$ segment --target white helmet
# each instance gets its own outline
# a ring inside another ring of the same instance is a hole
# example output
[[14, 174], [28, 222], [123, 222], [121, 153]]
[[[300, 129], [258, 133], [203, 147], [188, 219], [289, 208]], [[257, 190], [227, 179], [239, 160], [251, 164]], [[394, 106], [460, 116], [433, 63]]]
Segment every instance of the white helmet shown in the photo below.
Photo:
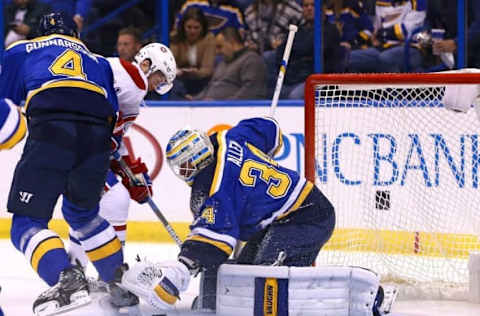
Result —
[[155, 87], [155, 91], [160, 94], [164, 94], [168, 92], [173, 86], [173, 82], [176, 76], [176, 62], [174, 57], [170, 49], [166, 46], [162, 44], [158, 43], [151, 43], [141, 48], [134, 58], [136, 63], [140, 65], [144, 60], [149, 59], [151, 65], [146, 75], [147, 77], [154, 72], [159, 71], [165, 76], [167, 82]]
[[170, 139], [166, 148], [166, 158], [169, 165], [173, 172], [181, 179], [185, 181], [189, 184], [192, 184], [195, 176], [203, 169], [209, 165], [214, 159], [214, 148], [208, 136], [203, 132], [196, 130], [183, 129], [176, 132]]

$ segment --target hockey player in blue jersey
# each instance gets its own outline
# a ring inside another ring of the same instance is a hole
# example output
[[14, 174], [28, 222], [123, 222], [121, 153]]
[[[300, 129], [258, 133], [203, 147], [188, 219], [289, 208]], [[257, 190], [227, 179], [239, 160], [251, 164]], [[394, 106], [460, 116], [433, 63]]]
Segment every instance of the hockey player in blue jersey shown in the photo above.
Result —
[[[26, 122], [25, 118], [22, 114], [19, 107], [12, 102], [11, 100], [7, 99], [0, 99], [0, 150], [5, 150], [10, 149], [23, 139], [26, 134]], [[4, 315], [2, 308], [0, 306], [0, 316]], [[1, 286], [0, 291], [1, 293]]]
[[90, 302], [88, 285], [82, 270], [70, 263], [62, 241], [58, 235], [47, 227], [60, 194], [63, 198], [62, 209], [63, 217], [77, 235], [102, 280], [111, 284], [112, 304], [120, 306], [139, 303], [137, 297], [113, 285], [115, 268], [122, 264], [123, 256], [121, 244], [109, 223], [98, 215], [98, 204], [109, 165], [110, 149], [110, 140], [118, 106], [113, 84], [112, 71], [106, 59], [93, 53], [78, 39], [75, 31], [59, 13], [53, 13], [42, 17], [38, 30], [43, 36], [31, 40], [15, 42], [5, 50], [0, 79], [0, 97], [7, 97], [17, 104], [24, 100], [29, 132], [21, 158], [16, 167], [9, 195], [7, 209], [12, 213], [11, 240], [15, 247], [22, 252], [35, 271], [51, 288], [41, 294], [32, 305], [35, 315], [52, 315]]
[[19, 107], [10, 100], [8, 99], [0, 99], [0, 150], [10, 149], [23, 139], [26, 134], [26, 121], [24, 116], [21, 112]]
[[[170, 140], [166, 149], [166, 158], [174, 173], [191, 186], [190, 206], [194, 217], [189, 236], [182, 245], [177, 261], [157, 264], [140, 263], [123, 273], [122, 284], [131, 291], [144, 298], [159, 309], [171, 309], [181, 291], [186, 291], [191, 275], [195, 275], [199, 270], [208, 270], [215, 277], [218, 266], [227, 261], [239, 241], [247, 241], [236, 261], [241, 264], [270, 265], [278, 262], [280, 253], [283, 266], [312, 266], [321, 248], [331, 236], [335, 223], [335, 215], [333, 206], [317, 187], [296, 172], [281, 166], [272, 158], [282, 144], [282, 134], [276, 121], [271, 118], [254, 118], [241, 121], [231, 129], [217, 133], [209, 137], [197, 130], [184, 129], [177, 132]], [[153, 267], [160, 270], [147, 285], [137, 283], [136, 278]], [[215, 282], [211, 282], [213, 299], [207, 307], [214, 309]]]

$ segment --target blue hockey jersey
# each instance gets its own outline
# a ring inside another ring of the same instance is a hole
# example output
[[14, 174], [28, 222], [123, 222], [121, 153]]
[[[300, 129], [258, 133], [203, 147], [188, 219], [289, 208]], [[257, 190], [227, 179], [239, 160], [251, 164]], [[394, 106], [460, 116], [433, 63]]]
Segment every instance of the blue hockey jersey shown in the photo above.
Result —
[[26, 122], [24, 116], [20, 113], [19, 109], [11, 100], [7, 99], [0, 99], [0, 150], [12, 148], [15, 145], [25, 136], [26, 132]]
[[295, 171], [283, 167], [271, 158], [282, 145], [282, 135], [277, 122], [269, 118], [254, 118], [244, 120], [230, 130], [217, 133], [214, 140], [216, 160], [213, 164], [196, 176], [192, 189], [192, 197], [198, 186], [209, 185], [209, 191], [197, 212], [194, 210], [195, 219], [191, 227], [191, 233], [184, 245], [191, 242], [203, 244], [202, 248], [207, 245], [216, 247], [214, 251], [221, 250], [223, 254], [229, 256], [232, 252], [238, 240], [247, 240], [255, 233], [263, 229], [275, 221], [280, 219], [297, 210], [314, 186]]
[[[0, 78], [0, 96], [10, 98], [14, 103], [20, 104], [24, 99], [27, 115], [36, 110], [71, 112], [105, 118], [113, 116], [118, 110], [117, 98], [113, 86], [113, 75], [109, 64], [106, 59], [90, 52], [80, 40], [69, 36], [54, 34], [47, 36], [40, 37], [30, 40], [16, 42], [5, 50], [2, 65], [2, 70]], [[64, 88], [60, 95], [49, 96], [40, 102], [33, 102], [36, 97], [51, 91], [56, 88]], [[92, 102], [91, 98], [87, 100], [92, 93], [97, 96], [100, 102]]]

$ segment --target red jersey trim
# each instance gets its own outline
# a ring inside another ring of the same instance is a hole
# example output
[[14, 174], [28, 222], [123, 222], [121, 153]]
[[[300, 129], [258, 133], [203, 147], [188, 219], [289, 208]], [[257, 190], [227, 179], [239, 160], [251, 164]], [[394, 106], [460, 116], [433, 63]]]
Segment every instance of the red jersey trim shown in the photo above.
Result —
[[130, 76], [138, 88], [142, 90], [146, 90], [146, 86], [144, 81], [142, 77], [139, 72], [139, 69], [129, 62], [119, 58], [119, 60], [121, 64]]

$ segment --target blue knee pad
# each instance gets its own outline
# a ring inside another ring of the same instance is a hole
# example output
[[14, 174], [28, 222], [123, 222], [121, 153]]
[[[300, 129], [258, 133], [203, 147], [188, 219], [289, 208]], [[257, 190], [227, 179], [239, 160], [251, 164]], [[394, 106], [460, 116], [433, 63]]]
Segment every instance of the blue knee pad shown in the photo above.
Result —
[[87, 209], [81, 208], [75, 205], [71, 202], [64, 196], [63, 199], [62, 210], [63, 216], [66, 221], [73, 230], [78, 230], [91, 222], [95, 218], [96, 218], [99, 212], [99, 208], [98, 204], [94, 209]]
[[[33, 235], [39, 231], [44, 229], [48, 229], [48, 223], [50, 219], [39, 218], [35, 218], [27, 216], [22, 215], [14, 214], [12, 219], [12, 223], [10, 233], [10, 237], [13, 244], [18, 251], [24, 252], [26, 246], [28, 242]], [[25, 235], [26, 231], [29, 234]]]

